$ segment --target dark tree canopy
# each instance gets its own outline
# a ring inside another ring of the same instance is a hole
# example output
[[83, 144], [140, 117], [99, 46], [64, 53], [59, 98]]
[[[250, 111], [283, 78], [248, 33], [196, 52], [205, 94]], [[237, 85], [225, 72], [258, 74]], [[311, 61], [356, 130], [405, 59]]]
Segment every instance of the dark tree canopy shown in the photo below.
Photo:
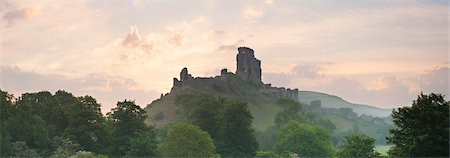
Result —
[[108, 120], [111, 126], [111, 143], [110, 154], [115, 157], [125, 156], [127, 152], [131, 150], [130, 146], [131, 140], [137, 136], [140, 131], [145, 130], [146, 126], [144, 122], [147, 117], [146, 112], [132, 101], [125, 101], [117, 103], [117, 107], [112, 109], [112, 112], [108, 113]]
[[219, 114], [221, 110], [223, 104], [222, 99], [217, 96], [207, 93], [187, 93], [182, 95], [178, 95], [176, 98], [176, 102], [177, 106], [181, 106], [184, 110], [187, 115], [187, 119], [192, 123], [198, 126], [203, 130], [209, 133], [216, 144], [219, 137], [218, 130], [219, 132]]
[[105, 121], [100, 109], [100, 105], [93, 97], [89, 96], [85, 96], [83, 97], [78, 97], [76, 103], [68, 108], [66, 114], [69, 119], [69, 123], [67, 127], [64, 132], [64, 136], [74, 141], [80, 145], [84, 149], [90, 151], [101, 153], [105, 153], [103, 149], [105, 144], [107, 141], [106, 133], [104, 126], [104, 121]]
[[394, 123], [397, 127], [389, 132], [393, 135], [387, 138], [388, 143], [396, 145], [388, 151], [388, 154], [392, 156], [405, 157], [449, 157], [449, 101], [445, 101], [443, 95], [432, 93], [428, 95], [420, 94], [417, 100], [414, 100], [411, 107], [405, 107], [394, 110], [392, 115]]
[[220, 129], [219, 133], [220, 135], [219, 148], [219, 152], [222, 156], [227, 157], [254, 157], [256, 150], [258, 146], [256, 139], [254, 135], [254, 130], [251, 126], [252, 120], [253, 118], [248, 110], [247, 103], [237, 98], [232, 99], [225, 100], [224, 106], [219, 116], [220, 124]]
[[136, 137], [132, 138], [130, 141], [130, 150], [125, 154], [129, 157], [155, 157], [156, 155], [157, 144], [156, 137], [156, 131], [154, 127], [152, 126], [148, 126], [143, 130], [138, 132]]

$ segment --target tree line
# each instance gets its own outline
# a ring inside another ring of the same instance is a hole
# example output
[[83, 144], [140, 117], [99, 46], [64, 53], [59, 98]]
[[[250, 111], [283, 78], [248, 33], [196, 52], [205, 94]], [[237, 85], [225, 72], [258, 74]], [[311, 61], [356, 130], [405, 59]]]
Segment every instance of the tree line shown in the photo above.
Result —
[[[203, 92], [190, 92], [177, 95], [175, 99], [177, 111], [181, 112], [183, 117], [179, 122], [157, 127], [144, 124], [147, 117], [146, 111], [130, 100], [121, 101], [107, 114], [103, 115], [100, 110], [101, 105], [91, 96], [84, 96], [76, 97], [68, 92], [59, 90], [54, 95], [48, 92], [26, 93], [17, 98], [5, 91], [0, 91], [0, 144], [1, 157], [380, 157], [380, 154], [374, 151], [374, 139], [359, 133], [355, 133], [345, 137], [345, 143], [337, 148], [333, 146], [331, 134], [336, 127], [328, 120], [323, 120], [302, 110], [302, 106], [298, 101], [286, 98], [281, 98], [277, 100], [276, 104], [281, 110], [273, 120], [275, 125], [260, 133], [255, 132], [252, 126], [252, 116], [245, 101], [239, 98], [222, 97]], [[433, 93], [428, 95], [420, 94], [410, 107], [405, 107], [394, 110], [392, 115], [396, 127], [390, 130], [391, 135], [387, 139], [388, 143], [395, 145], [388, 151], [389, 157], [435, 157], [449, 157], [449, 101], [445, 101], [442, 95]]]

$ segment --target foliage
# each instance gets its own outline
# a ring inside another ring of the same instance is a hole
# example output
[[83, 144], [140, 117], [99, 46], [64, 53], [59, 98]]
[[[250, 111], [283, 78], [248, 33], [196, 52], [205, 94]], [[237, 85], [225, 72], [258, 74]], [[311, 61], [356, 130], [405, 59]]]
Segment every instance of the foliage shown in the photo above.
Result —
[[9, 155], [10, 155], [11, 147], [11, 137], [9, 133], [9, 130], [7, 126], [8, 124], [7, 120], [14, 114], [14, 108], [12, 104], [13, 95], [6, 93], [8, 92], [2, 91], [0, 89], [0, 157], [5, 157]]
[[291, 120], [299, 120], [301, 119], [300, 112], [302, 112], [302, 110], [299, 102], [289, 98], [281, 98], [277, 100], [276, 105], [280, 107], [283, 110], [277, 114], [275, 118], [275, 124], [278, 126], [276, 127], [280, 127], [285, 124]]
[[223, 156], [240, 157], [253, 157], [258, 146], [254, 135], [254, 131], [251, 127], [252, 120], [253, 118], [248, 110], [248, 104], [237, 98], [223, 98], [207, 93], [201, 93], [192, 92], [176, 96], [176, 102], [177, 106], [182, 108], [187, 115], [187, 120], [193, 124], [198, 126], [203, 130], [209, 133], [217, 147], [217, 151]]
[[17, 141], [13, 143], [12, 142], [11, 149], [11, 153], [13, 153], [15, 157], [40, 157], [40, 155], [38, 154], [36, 149], [32, 149], [27, 146], [26, 142], [22, 141]]
[[252, 120], [253, 118], [248, 110], [247, 104], [241, 100], [236, 98], [226, 100], [219, 116], [220, 124], [220, 130], [219, 132], [220, 138], [218, 146], [219, 146], [219, 154], [225, 157], [254, 157], [258, 145], [256, 139], [254, 135], [254, 131], [251, 127]]
[[69, 107], [66, 113], [69, 119], [69, 123], [67, 127], [64, 132], [64, 136], [78, 143], [83, 149], [96, 152], [103, 153], [102, 149], [103, 149], [106, 141], [107, 141], [105, 128], [104, 127], [104, 119], [100, 110], [101, 105], [97, 103], [95, 99], [90, 96], [86, 96], [77, 98], [77, 103]]
[[57, 136], [52, 139], [52, 150], [55, 152], [53, 152], [51, 157], [56, 157], [54, 158], [63, 157], [68, 157], [74, 155], [77, 151], [81, 150], [81, 146], [80, 148], [79, 144], [75, 143], [68, 139], [63, 137], [62, 137]]
[[69, 158], [107, 158], [107, 156], [99, 154], [93, 153], [94, 152], [83, 151], [79, 151], [74, 155]]
[[332, 156], [333, 152], [332, 146], [330, 142], [330, 136], [325, 129], [318, 127], [312, 126], [307, 124], [303, 124], [297, 121], [291, 120], [280, 128], [277, 133], [277, 140], [276, 144], [277, 150], [280, 153], [284, 156], [288, 156], [288, 154], [293, 153], [297, 154], [301, 157], [328, 157]]
[[258, 158], [274, 158], [279, 157], [277, 154], [272, 151], [257, 151], [255, 157]]
[[154, 127], [150, 126], [141, 131], [138, 132], [136, 137], [132, 138], [130, 141], [130, 149], [127, 153], [128, 158], [129, 157], [152, 157], [156, 156], [157, 141], [156, 140], [156, 131]]
[[181, 123], [177, 124], [171, 126], [168, 130], [167, 139], [158, 146], [158, 152], [160, 156], [167, 157], [210, 157], [214, 156], [215, 148], [212, 140], [207, 132], [203, 131], [197, 126], [186, 124]]
[[264, 130], [258, 130], [255, 132], [255, 136], [257, 140], [259, 146], [258, 147], [259, 150], [268, 150], [272, 151], [275, 150], [276, 134], [277, 129], [278, 129], [275, 125]]
[[449, 157], [449, 101], [445, 101], [443, 95], [432, 93], [428, 95], [420, 94], [417, 100], [414, 100], [411, 107], [405, 107], [394, 110], [392, 115], [396, 128], [389, 131], [393, 135], [387, 138], [388, 143], [396, 145], [388, 151], [389, 156], [402, 157]]
[[216, 144], [219, 137], [218, 130], [219, 132], [219, 122], [218, 118], [222, 105], [222, 100], [217, 96], [207, 93], [188, 93], [176, 96], [176, 101], [177, 105], [182, 106], [185, 111], [187, 115], [187, 119], [194, 124], [198, 126], [203, 130], [209, 133]]
[[379, 157], [381, 153], [374, 151], [375, 144], [375, 139], [369, 137], [365, 135], [353, 135], [345, 137], [346, 141], [344, 145], [342, 147], [342, 151], [338, 152], [338, 157], [345, 157], [343, 158], [350, 157], [361, 157], [370, 158]]
[[144, 122], [146, 118], [146, 112], [132, 101], [125, 101], [117, 103], [117, 107], [113, 108], [111, 112], [107, 114], [112, 129], [112, 133], [110, 150], [110, 154], [115, 157], [125, 156], [130, 149], [130, 142], [140, 131], [145, 130], [146, 126]]

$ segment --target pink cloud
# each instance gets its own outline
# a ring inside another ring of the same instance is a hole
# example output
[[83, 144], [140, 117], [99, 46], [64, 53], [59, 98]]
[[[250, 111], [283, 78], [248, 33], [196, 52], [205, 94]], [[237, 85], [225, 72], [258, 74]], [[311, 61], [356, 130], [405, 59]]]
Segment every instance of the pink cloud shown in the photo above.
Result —
[[411, 77], [402, 77], [389, 75], [385, 76], [380, 75], [376, 81], [378, 87], [374, 88], [369, 88], [369, 83], [363, 82], [356, 76], [350, 76], [338, 75], [333, 76], [320, 74], [321, 69], [309, 66], [295, 66], [290, 73], [265, 73], [264, 75], [265, 81], [271, 83], [292, 88], [298, 88], [301, 90], [310, 90], [323, 92], [339, 96], [351, 102], [363, 104], [367, 104], [382, 107], [399, 107], [401, 106], [410, 105], [420, 92], [429, 93], [439, 93], [445, 95], [449, 98], [449, 67], [444, 67], [423, 72]]
[[15, 21], [18, 20], [29, 19], [39, 14], [40, 10], [40, 7], [35, 5], [35, 6], [26, 7], [18, 10], [6, 12], [4, 13], [3, 17], [7, 22], [8, 20], [9, 25]]
[[138, 29], [136, 26], [131, 26], [130, 29], [130, 33], [129, 31], [125, 39], [123, 39], [122, 44], [122, 46], [126, 48], [137, 49], [141, 49], [146, 52], [149, 53], [153, 48], [153, 44], [146, 41], [147, 40], [142, 39]]

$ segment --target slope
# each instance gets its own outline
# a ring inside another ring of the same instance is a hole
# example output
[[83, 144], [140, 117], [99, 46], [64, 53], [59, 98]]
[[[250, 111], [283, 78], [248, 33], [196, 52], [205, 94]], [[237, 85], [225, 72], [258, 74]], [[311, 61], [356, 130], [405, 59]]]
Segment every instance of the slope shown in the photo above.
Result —
[[350, 108], [360, 116], [361, 115], [366, 114], [364, 115], [369, 115], [377, 117], [386, 117], [390, 115], [392, 111], [392, 109], [384, 109], [372, 106], [359, 104], [354, 104], [347, 101], [339, 97], [319, 92], [307, 91], [300, 91], [299, 96], [299, 100], [303, 103], [308, 104], [312, 101], [319, 100], [322, 102], [322, 107], [329, 108]]

